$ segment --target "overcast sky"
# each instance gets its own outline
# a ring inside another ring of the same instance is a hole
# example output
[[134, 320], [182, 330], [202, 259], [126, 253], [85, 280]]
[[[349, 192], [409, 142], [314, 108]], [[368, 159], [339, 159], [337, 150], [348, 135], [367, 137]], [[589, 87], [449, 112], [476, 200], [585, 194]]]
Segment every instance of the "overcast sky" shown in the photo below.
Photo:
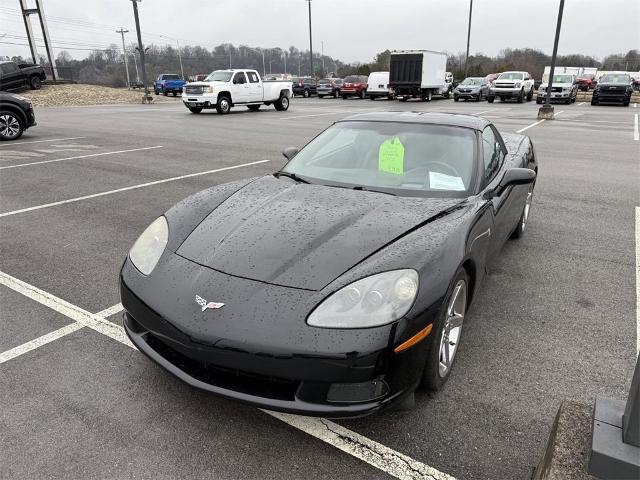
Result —
[[[376, 53], [385, 49], [429, 49], [457, 53], [465, 50], [469, 0], [312, 0], [314, 51], [319, 51], [323, 40], [325, 53], [345, 61], [370, 61]], [[139, 5], [143, 42], [160, 44], [170, 42], [159, 35], [178, 37], [182, 45], [197, 44], [210, 48], [220, 43], [244, 44], [254, 46], [287, 48], [292, 45], [304, 49], [309, 48], [307, 2], [303, 0], [144, 0]], [[559, 0], [474, 0], [470, 51], [494, 55], [504, 48], [532, 47], [551, 54]], [[640, 47], [640, 0], [566, 0], [559, 53], [582, 53], [601, 57]], [[103, 48], [112, 43], [120, 44], [120, 36], [113, 31], [120, 24], [131, 31], [126, 36], [128, 43], [136, 40], [131, 2], [127, 0], [43, 0], [56, 55], [64, 46], [76, 59], [85, 56], [90, 48]], [[26, 43], [24, 27], [16, 1], [0, 0], [0, 55], [29, 55], [28, 47], [6, 43]], [[36, 0], [28, 0], [30, 6]]]

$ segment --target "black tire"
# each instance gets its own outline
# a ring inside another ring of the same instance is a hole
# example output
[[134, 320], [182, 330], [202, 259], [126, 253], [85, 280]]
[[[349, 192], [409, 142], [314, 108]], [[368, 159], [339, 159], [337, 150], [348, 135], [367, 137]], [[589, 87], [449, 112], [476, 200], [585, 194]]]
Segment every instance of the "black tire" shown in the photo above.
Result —
[[369, 97], [371, 101], [374, 101], [376, 97], [372, 95], [369, 96]]
[[159, 91], [156, 89], [154, 89], [154, 91], [155, 95], [159, 95]]
[[488, 103], [494, 103], [495, 97], [493, 96], [488, 96], [487, 99]]
[[0, 111], [0, 140], [2, 141], [15, 140], [21, 137], [24, 131], [24, 126], [21, 118], [16, 114], [10, 111]]
[[365, 99], [366, 97], [366, 90], [362, 89], [364, 90], [361, 90], [359, 95], [360, 99]]
[[177, 92], [173, 91], [175, 92], [172, 92], [173, 97], [176, 97], [177, 96]]
[[566, 104], [570, 104], [571, 103], [571, 99], [570, 97], [566, 99], [564, 103]]
[[482, 94], [483, 93], [479, 92], [475, 100], [476, 102], [480, 102], [482, 99]]
[[624, 107], [629, 107], [630, 103], [630, 101], [625, 101], [623, 104]]
[[162, 90], [163, 96], [168, 96], [168, 92], [163, 90], [163, 92]]
[[432, 92], [431, 90], [427, 90], [426, 94], [423, 94], [422, 98], [422, 101], [426, 102], [430, 102], [432, 99]]
[[32, 76], [29, 82], [29, 85], [31, 89], [36, 90], [40, 89], [42, 86], [42, 82], [41, 78], [37, 76]]
[[463, 267], [459, 267], [451, 283], [446, 295], [440, 311], [431, 332], [431, 343], [423, 372], [420, 386], [425, 389], [435, 392], [441, 389], [448, 379], [451, 373], [455, 360], [457, 351], [464, 328], [460, 329], [460, 334], [457, 339], [457, 343], [456, 348], [451, 359], [449, 368], [443, 374], [440, 370], [440, 357], [441, 343], [443, 340], [443, 335], [447, 321], [447, 315], [453, 296], [456, 292], [458, 287], [461, 283], [464, 285], [464, 294], [459, 290], [460, 299], [464, 298], [464, 304], [463, 321], [467, 310], [469, 295], [469, 278], [467, 273]]
[[598, 101], [593, 99], [591, 101], [591, 105], [593, 106], [598, 105]]
[[188, 108], [191, 113], [198, 114], [202, 112], [203, 108], [201, 107], [188, 107]]
[[531, 101], [533, 98], [534, 90], [533, 86], [528, 93], [527, 96], [527, 101]]
[[310, 97], [310, 93], [309, 90], [305, 89], [303, 92], [303, 96], [304, 98], [308, 98]]
[[571, 98], [571, 103], [575, 103], [577, 99], [577, 96], [575, 96]]
[[459, 102], [459, 98], [455, 96], [454, 97], [454, 102]]
[[538, 104], [542, 104], [542, 99], [540, 98], [536, 98], [536, 103]]
[[278, 100], [274, 102], [274, 106], [277, 111], [284, 111], [288, 110], [290, 103], [289, 99], [285, 94], [281, 94], [281, 95]]
[[324, 99], [324, 95], [322, 95], [318, 94], [318, 98], [322, 99], [323, 97]]
[[519, 94], [517, 99], [517, 103], [523, 103], [525, 97], [524, 90], [522, 89]]
[[346, 95], [342, 95], [342, 99], [345, 100], [349, 97]]
[[511, 234], [510, 238], [514, 239], [521, 238], [524, 234], [528, 223], [528, 219], [530, 214], [530, 210], [532, 205], [535, 182], [530, 185], [523, 210], [517, 225], [515, 229]]
[[401, 97], [398, 99], [402, 102], [406, 102], [408, 101], [408, 97], [404, 96], [405, 97]]
[[254, 112], [259, 110], [261, 106], [262, 105], [248, 105], [247, 107], [250, 111], [254, 111]]
[[219, 114], [228, 114], [230, 110], [231, 106], [231, 101], [229, 97], [225, 95], [218, 96], [218, 100], [216, 105], [216, 109]]

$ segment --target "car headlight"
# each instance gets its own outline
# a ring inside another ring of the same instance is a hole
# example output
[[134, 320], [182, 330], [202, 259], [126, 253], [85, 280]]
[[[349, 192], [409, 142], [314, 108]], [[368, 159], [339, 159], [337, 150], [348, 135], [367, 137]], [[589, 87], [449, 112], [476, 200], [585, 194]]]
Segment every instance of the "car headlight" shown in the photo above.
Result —
[[215, 91], [215, 87], [213, 86], [208, 86], [206, 92], [209, 93], [214, 93]]
[[145, 231], [141, 234], [132, 247], [129, 253], [129, 257], [131, 261], [138, 270], [145, 275], [149, 275], [153, 270], [158, 262], [164, 250], [168, 240], [168, 223], [163, 215], [149, 225]]
[[361, 279], [346, 286], [323, 300], [309, 316], [306, 323], [316, 327], [347, 329], [376, 327], [387, 324], [397, 320], [407, 313], [413, 304], [418, 291], [419, 280], [418, 273], [412, 269], [402, 269], [377, 274]]
[[520, 88], [521, 84], [520, 82], [517, 82], [514, 84], [515, 88]]

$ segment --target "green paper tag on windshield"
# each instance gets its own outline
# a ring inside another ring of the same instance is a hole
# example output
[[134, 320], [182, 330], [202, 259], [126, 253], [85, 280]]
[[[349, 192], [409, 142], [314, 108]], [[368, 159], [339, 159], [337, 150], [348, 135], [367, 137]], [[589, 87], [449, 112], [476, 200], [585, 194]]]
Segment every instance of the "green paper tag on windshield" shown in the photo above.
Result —
[[379, 172], [392, 173], [390, 174], [402, 175], [404, 172], [403, 166], [404, 162], [404, 147], [397, 136], [384, 142], [383, 142], [379, 149], [379, 159], [378, 168]]

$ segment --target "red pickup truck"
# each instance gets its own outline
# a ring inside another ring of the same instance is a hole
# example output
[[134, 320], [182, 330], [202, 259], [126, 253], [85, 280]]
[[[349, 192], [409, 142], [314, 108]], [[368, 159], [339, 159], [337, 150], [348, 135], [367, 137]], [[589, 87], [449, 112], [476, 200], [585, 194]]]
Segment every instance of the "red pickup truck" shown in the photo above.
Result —
[[345, 99], [350, 96], [357, 96], [363, 100], [366, 96], [366, 92], [368, 84], [368, 76], [358, 75], [354, 75], [348, 76], [344, 79], [340, 92], [343, 99]]
[[585, 74], [580, 76], [576, 79], [576, 83], [579, 89], [583, 91], [594, 89], [597, 83], [597, 77], [593, 74]]

